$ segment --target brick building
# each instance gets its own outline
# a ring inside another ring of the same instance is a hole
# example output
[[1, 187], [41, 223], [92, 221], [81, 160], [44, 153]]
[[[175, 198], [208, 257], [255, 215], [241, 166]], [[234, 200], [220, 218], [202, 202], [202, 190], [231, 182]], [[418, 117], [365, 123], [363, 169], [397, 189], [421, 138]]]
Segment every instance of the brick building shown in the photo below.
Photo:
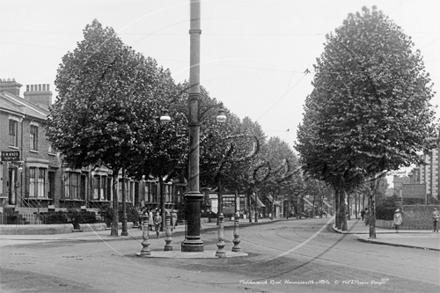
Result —
[[[62, 159], [52, 148], [45, 134], [45, 129], [52, 99], [52, 94], [48, 84], [28, 85], [21, 98], [20, 93], [21, 84], [12, 79], [0, 79], [0, 149], [2, 156], [0, 163], [0, 213], [23, 213], [46, 212], [50, 209], [61, 210], [71, 207], [99, 210], [103, 206], [111, 204], [113, 198], [112, 183], [112, 171], [104, 167], [75, 169], [69, 168], [62, 163]], [[127, 205], [138, 205], [142, 201], [150, 206], [158, 207], [160, 203], [159, 193], [160, 189], [158, 181], [153, 179], [137, 181], [126, 178], [125, 183]], [[164, 200], [167, 208], [178, 208], [183, 204], [182, 197], [186, 187], [181, 184], [175, 184], [171, 182], [164, 185]], [[122, 177], [118, 181], [118, 201], [122, 202]]]
[[20, 89], [22, 85], [18, 83], [13, 79], [2, 79], [0, 83], [0, 150], [3, 155], [16, 153], [18, 155], [10, 160], [3, 158], [0, 164], [0, 212], [17, 211], [25, 207], [46, 207], [54, 203], [54, 196], [61, 188], [60, 158], [52, 150], [50, 145], [45, 136], [45, 127], [50, 104], [52, 99], [52, 95], [47, 84], [33, 85], [27, 86], [24, 97], [20, 97]]
[[428, 152], [424, 153], [422, 157], [426, 164], [422, 164], [413, 169], [409, 175], [412, 184], [424, 184], [426, 189], [426, 195], [431, 196], [435, 199], [439, 200], [440, 191], [439, 187], [440, 177], [439, 170], [440, 158], [439, 156], [440, 146], [437, 146], [437, 148], [433, 148]]

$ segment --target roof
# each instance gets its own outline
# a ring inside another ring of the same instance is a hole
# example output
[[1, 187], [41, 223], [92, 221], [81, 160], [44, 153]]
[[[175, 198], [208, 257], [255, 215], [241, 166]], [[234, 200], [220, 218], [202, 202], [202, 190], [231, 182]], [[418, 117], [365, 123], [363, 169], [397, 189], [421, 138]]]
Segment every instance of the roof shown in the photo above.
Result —
[[42, 120], [46, 120], [49, 113], [49, 110], [43, 109], [36, 105], [24, 99], [25, 98], [18, 97], [8, 92], [5, 91], [0, 93], [0, 110], [18, 115], [25, 115], [34, 118]]

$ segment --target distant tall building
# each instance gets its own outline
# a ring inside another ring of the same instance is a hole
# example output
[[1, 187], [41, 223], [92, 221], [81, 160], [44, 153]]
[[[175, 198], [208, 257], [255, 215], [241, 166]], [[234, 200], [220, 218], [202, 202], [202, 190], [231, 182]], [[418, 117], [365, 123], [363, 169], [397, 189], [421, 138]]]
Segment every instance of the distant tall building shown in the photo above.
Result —
[[[439, 155], [440, 149], [440, 142], [438, 142], [437, 147], [423, 154], [423, 159], [426, 164], [421, 164], [412, 170], [409, 176], [411, 179], [411, 183], [416, 183], [425, 184], [426, 188], [426, 194], [431, 195], [436, 199], [440, 199], [440, 193], [439, 184], [440, 178], [439, 169], [440, 159]], [[440, 138], [440, 129], [438, 138]]]
[[419, 165], [418, 170], [420, 183], [426, 184], [426, 190], [427, 194], [431, 194], [433, 198], [439, 199], [439, 162], [440, 164], [439, 157], [439, 147], [432, 149], [428, 152], [423, 155], [423, 158], [427, 165]]

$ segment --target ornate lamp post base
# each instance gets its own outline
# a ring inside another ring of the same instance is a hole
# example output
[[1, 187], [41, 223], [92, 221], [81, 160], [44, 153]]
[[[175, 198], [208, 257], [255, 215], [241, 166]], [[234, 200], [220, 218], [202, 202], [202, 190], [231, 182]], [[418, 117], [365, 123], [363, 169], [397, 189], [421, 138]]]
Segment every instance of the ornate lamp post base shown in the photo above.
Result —
[[186, 226], [187, 224], [185, 239], [181, 244], [181, 252], [204, 252], [204, 244], [200, 236], [201, 221], [200, 216], [200, 210], [201, 200], [203, 197], [199, 192], [195, 191], [189, 191], [185, 196], [186, 201], [185, 205], [186, 205], [185, 211], [186, 215]]
[[181, 251], [184, 252], [204, 252], [204, 245], [203, 241], [199, 240], [193, 240], [187, 239], [181, 243]]

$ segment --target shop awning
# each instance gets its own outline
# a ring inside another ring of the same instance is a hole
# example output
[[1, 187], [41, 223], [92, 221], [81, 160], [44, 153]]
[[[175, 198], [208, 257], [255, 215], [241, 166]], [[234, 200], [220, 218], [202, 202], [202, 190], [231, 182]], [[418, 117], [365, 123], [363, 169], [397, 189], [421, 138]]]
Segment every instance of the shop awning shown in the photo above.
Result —
[[[257, 198], [257, 206], [260, 207], [265, 207], [265, 206], [257, 196], [256, 200]], [[252, 193], [251, 197], [255, 203], [255, 195], [253, 194]]]
[[314, 206], [310, 201], [305, 198], [303, 198], [306, 203], [313, 207]]
[[331, 204], [330, 206], [324, 199], [323, 203], [329, 208], [331, 208]]
[[279, 207], [281, 206], [281, 202], [279, 201], [275, 201], [274, 204], [274, 206]]
[[270, 195], [268, 195], [266, 196], [268, 200], [272, 203], [273, 203], [273, 197]]

